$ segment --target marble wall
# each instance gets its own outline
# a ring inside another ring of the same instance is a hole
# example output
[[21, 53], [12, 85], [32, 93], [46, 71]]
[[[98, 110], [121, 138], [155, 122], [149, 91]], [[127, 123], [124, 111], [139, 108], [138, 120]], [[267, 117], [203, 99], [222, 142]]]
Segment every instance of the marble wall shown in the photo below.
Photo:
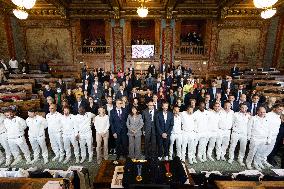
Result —
[[8, 43], [7, 38], [6, 27], [5, 20], [4, 16], [0, 14], [0, 39], [1, 43], [0, 48], [0, 59], [2, 59], [2, 57], [5, 61], [6, 62], [8, 61], [10, 57]]

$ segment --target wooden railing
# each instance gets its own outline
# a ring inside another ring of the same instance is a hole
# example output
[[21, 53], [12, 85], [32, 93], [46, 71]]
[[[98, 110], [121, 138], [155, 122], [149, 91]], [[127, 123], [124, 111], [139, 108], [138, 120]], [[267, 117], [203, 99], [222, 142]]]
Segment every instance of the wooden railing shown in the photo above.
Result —
[[96, 46], [89, 45], [91, 46], [82, 45], [84, 46], [80, 46], [78, 50], [83, 54], [106, 54], [110, 53], [110, 46], [102, 46], [94, 45]]
[[207, 48], [205, 46], [189, 45], [181, 45], [178, 50], [178, 52], [182, 55], [206, 55], [207, 53]]

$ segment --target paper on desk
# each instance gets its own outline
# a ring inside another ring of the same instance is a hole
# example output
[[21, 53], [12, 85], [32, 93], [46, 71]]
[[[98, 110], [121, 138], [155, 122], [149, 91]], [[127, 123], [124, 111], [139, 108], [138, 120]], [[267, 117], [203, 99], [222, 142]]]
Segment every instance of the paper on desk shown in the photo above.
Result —
[[62, 186], [61, 186], [59, 181], [48, 181], [43, 187], [42, 189], [62, 189]]
[[83, 168], [83, 166], [70, 166], [67, 171], [75, 171], [75, 170], [79, 172], [81, 172]]
[[207, 178], [211, 175], [210, 174], [222, 175], [221, 172], [217, 171], [201, 171], [201, 173], [205, 173], [206, 178]]
[[270, 169], [277, 174], [279, 176], [284, 176], [284, 169]]
[[235, 179], [236, 177], [236, 176], [240, 174], [245, 175], [260, 175], [261, 177], [264, 176], [259, 170], [247, 170], [237, 173], [232, 173], [232, 175]]

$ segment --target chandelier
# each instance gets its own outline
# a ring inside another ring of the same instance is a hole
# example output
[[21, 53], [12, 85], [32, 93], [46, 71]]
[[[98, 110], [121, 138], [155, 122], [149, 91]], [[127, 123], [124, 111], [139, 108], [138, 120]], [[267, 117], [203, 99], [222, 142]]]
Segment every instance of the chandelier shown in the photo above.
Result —
[[276, 13], [276, 9], [272, 8], [267, 8], [269, 9], [266, 9], [261, 12], [261, 16], [263, 19], [267, 19], [273, 17]]
[[137, 8], [137, 12], [138, 16], [143, 18], [147, 16], [148, 14], [148, 8], [147, 8], [142, 4], [145, 4], [145, 0], [141, 3], [141, 7]]
[[36, 1], [37, 0], [12, 0], [12, 1], [16, 6], [20, 7], [24, 7], [26, 9], [30, 9], [35, 5]]
[[266, 8], [271, 7], [279, 0], [253, 0], [253, 2], [256, 8]]
[[28, 15], [28, 14], [23, 8], [19, 7], [18, 8], [13, 10], [13, 14], [19, 19], [27, 19]]

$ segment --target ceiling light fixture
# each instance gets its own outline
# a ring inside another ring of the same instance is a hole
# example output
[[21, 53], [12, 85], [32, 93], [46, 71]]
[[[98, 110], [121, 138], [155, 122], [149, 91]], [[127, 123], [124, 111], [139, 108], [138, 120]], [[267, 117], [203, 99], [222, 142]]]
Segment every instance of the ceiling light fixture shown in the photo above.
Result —
[[253, 0], [253, 2], [256, 8], [265, 8], [263, 9], [270, 7], [271, 7], [279, 0]]
[[274, 16], [276, 13], [277, 12], [275, 8], [270, 8], [263, 10], [261, 13], [261, 17], [264, 19], [268, 19]]
[[12, 0], [12, 1], [16, 6], [20, 7], [24, 7], [25, 9], [29, 9], [33, 8], [34, 4], [35, 6], [36, 0]]
[[23, 7], [16, 7], [18, 8], [13, 10], [13, 14], [19, 19], [27, 19], [28, 15], [28, 14], [24, 9]]
[[145, 2], [145, 0], [141, 3], [141, 7], [137, 8], [137, 12], [138, 16], [143, 18], [147, 16], [148, 14], [148, 8], [144, 6]]

